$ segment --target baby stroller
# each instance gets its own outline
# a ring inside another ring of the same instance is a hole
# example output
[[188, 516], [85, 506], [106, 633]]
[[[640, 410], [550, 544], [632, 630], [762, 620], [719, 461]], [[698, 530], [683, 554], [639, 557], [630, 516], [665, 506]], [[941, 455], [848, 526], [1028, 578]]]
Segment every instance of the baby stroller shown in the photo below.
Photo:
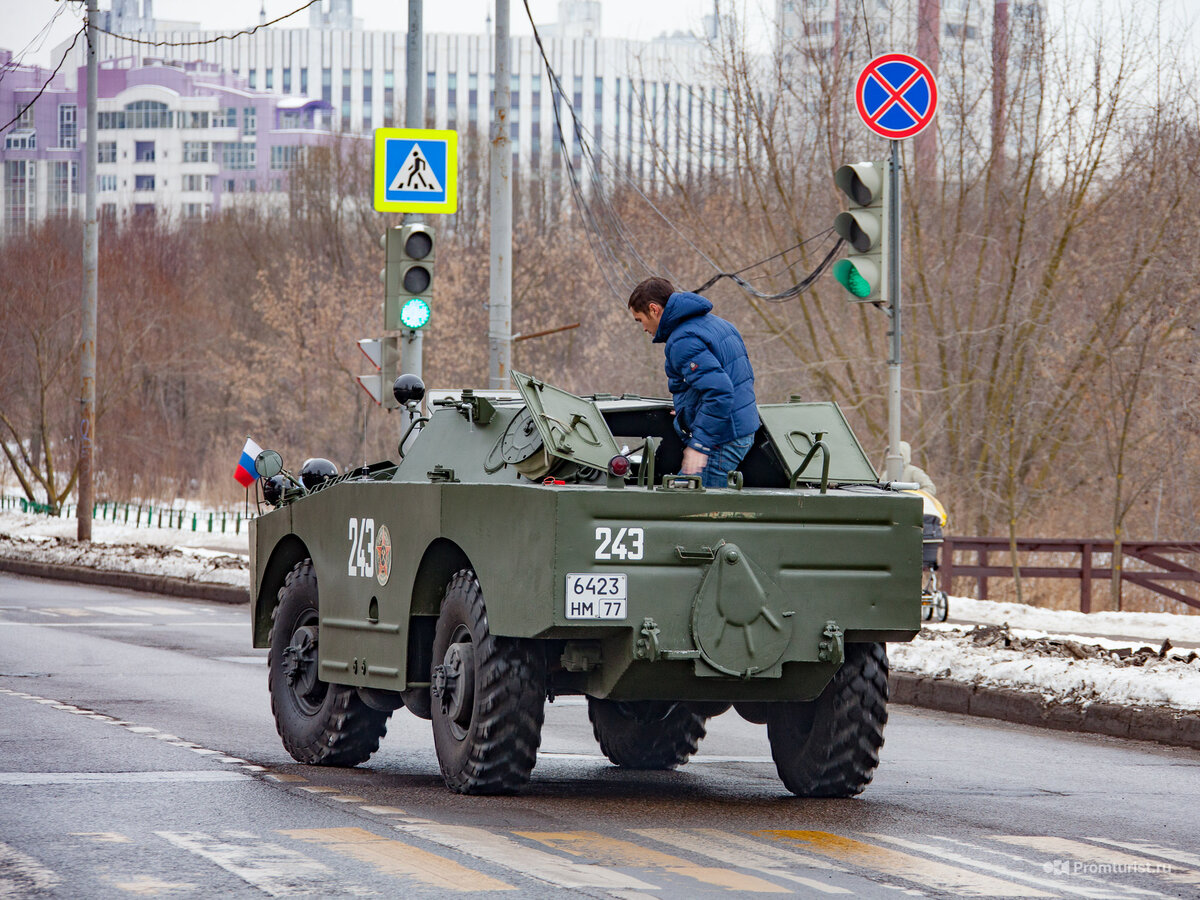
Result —
[[945, 509], [937, 499], [923, 490], [911, 491], [921, 496], [924, 503], [923, 526], [923, 548], [922, 565], [924, 575], [922, 589], [922, 618], [926, 621], [935, 620], [939, 622], [946, 622], [948, 615], [948, 600], [946, 592], [939, 588], [937, 576], [939, 565], [939, 550], [943, 540], [943, 529], [947, 521]]

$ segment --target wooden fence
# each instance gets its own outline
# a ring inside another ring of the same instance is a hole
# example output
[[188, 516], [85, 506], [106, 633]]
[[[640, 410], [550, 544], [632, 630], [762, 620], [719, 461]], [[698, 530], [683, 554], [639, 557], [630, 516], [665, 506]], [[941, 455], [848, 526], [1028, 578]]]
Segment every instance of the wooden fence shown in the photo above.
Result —
[[[1112, 559], [1114, 545], [1113, 541], [1062, 539], [1017, 539], [1018, 570], [1021, 578], [1073, 579], [1080, 583], [1080, 611], [1090, 612], [1093, 580], [1111, 580], [1113, 576]], [[1200, 562], [1200, 543], [1164, 541], [1150, 542], [1123, 542], [1118, 567], [1122, 583], [1136, 585], [1200, 610], [1200, 599], [1182, 592], [1170, 584], [1200, 583], [1200, 571], [1172, 556], [1192, 557], [1192, 562]], [[1013, 578], [1014, 571], [1010, 555], [1012, 548], [1007, 538], [946, 537], [941, 549], [940, 575], [943, 589], [953, 594], [953, 578], [976, 578], [978, 599], [987, 599], [989, 577]], [[1067, 554], [1077, 561], [1072, 565], [1031, 565], [1023, 561], [1028, 554], [1054, 554], [1060, 559]], [[1109, 567], [1098, 567], [1092, 563], [1097, 556], [1108, 555]], [[1001, 552], [1006, 558], [998, 564], [993, 556]], [[974, 554], [974, 563], [963, 561]], [[1136, 568], [1129, 568], [1128, 561], [1134, 561]]]

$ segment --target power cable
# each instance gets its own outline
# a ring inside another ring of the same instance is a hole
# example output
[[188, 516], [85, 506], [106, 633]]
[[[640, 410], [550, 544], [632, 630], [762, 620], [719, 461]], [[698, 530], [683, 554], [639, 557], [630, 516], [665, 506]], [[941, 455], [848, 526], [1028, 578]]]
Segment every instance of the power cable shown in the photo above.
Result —
[[71, 45], [63, 55], [58, 64], [30, 101], [16, 113], [14, 117], [0, 127], [0, 132], [5, 131], [22, 117], [26, 111], [34, 105], [62, 68], [67, 58], [71, 53], [79, 38], [86, 31], [87, 25], [77, 31]]
[[[35, 50], [40, 50], [49, 34], [50, 30], [66, 8], [66, 4], [60, 0], [59, 7], [47, 22], [29, 41], [26, 46], [12, 56], [8, 62], [0, 67], [0, 82], [4, 79], [9, 72], [19, 68], [22, 64], [26, 55]], [[34, 44], [39, 44], [35, 49]]]
[[267, 22], [230, 34], [219, 35], [213, 38], [197, 41], [176, 42], [164, 41], [157, 42], [142, 40], [101, 28], [95, 28], [100, 32], [131, 43], [154, 47], [176, 47], [197, 46], [211, 44], [224, 40], [231, 40], [244, 35], [250, 35], [261, 29], [277, 23], [297, 14], [322, 1], [320, 0], [310, 0], [306, 4], [292, 11]]

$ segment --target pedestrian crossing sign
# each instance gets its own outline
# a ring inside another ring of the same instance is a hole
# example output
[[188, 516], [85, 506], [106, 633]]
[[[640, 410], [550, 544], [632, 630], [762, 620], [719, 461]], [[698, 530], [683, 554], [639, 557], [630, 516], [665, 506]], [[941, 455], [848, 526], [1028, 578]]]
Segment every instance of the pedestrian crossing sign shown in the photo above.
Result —
[[380, 128], [375, 130], [374, 161], [374, 208], [381, 212], [455, 213], [457, 209], [456, 177], [457, 173], [457, 132], [452, 130]]

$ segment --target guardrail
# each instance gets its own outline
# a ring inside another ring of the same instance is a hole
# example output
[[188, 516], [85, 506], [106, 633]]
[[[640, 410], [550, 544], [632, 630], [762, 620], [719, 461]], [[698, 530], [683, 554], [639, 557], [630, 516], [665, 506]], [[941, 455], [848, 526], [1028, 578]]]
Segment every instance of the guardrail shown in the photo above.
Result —
[[[132, 527], [148, 528], [152, 527], [212, 533], [230, 531], [239, 535], [243, 523], [252, 517], [235, 511], [184, 509], [167, 505], [137, 504], [114, 501], [99, 501], [93, 505], [93, 520], [107, 521]], [[0, 509], [18, 509], [24, 512], [54, 515], [50, 507], [24, 497], [0, 496]], [[76, 518], [76, 504], [67, 504], [57, 514], [57, 518]]]
[[[1117, 568], [1122, 582], [1139, 586], [1200, 610], [1200, 600], [1171, 587], [1167, 583], [1200, 583], [1200, 571], [1166, 554], [1200, 554], [1200, 542], [1157, 541], [1153, 542], [1122, 542]], [[1112, 557], [1115, 542], [1083, 539], [1017, 539], [1015, 545], [1018, 556], [1041, 553], [1070, 554], [1079, 559], [1075, 565], [1031, 565], [1018, 562], [1016, 570], [1021, 578], [1074, 579], [1080, 582], [1080, 611], [1090, 613], [1092, 582], [1097, 579], [1110, 581], [1113, 577]], [[946, 537], [941, 550], [940, 579], [945, 590], [953, 594], [953, 578], [976, 578], [978, 599], [987, 599], [989, 577], [1014, 577], [1014, 568], [1011, 562], [996, 564], [993, 553], [1010, 554], [1013, 548], [1008, 538]], [[1109, 555], [1109, 567], [1097, 567], [1094, 563], [1095, 556]], [[955, 556], [975, 553], [975, 564], [961, 563]], [[1126, 559], [1137, 561], [1141, 566], [1132, 570], [1126, 566]]]

